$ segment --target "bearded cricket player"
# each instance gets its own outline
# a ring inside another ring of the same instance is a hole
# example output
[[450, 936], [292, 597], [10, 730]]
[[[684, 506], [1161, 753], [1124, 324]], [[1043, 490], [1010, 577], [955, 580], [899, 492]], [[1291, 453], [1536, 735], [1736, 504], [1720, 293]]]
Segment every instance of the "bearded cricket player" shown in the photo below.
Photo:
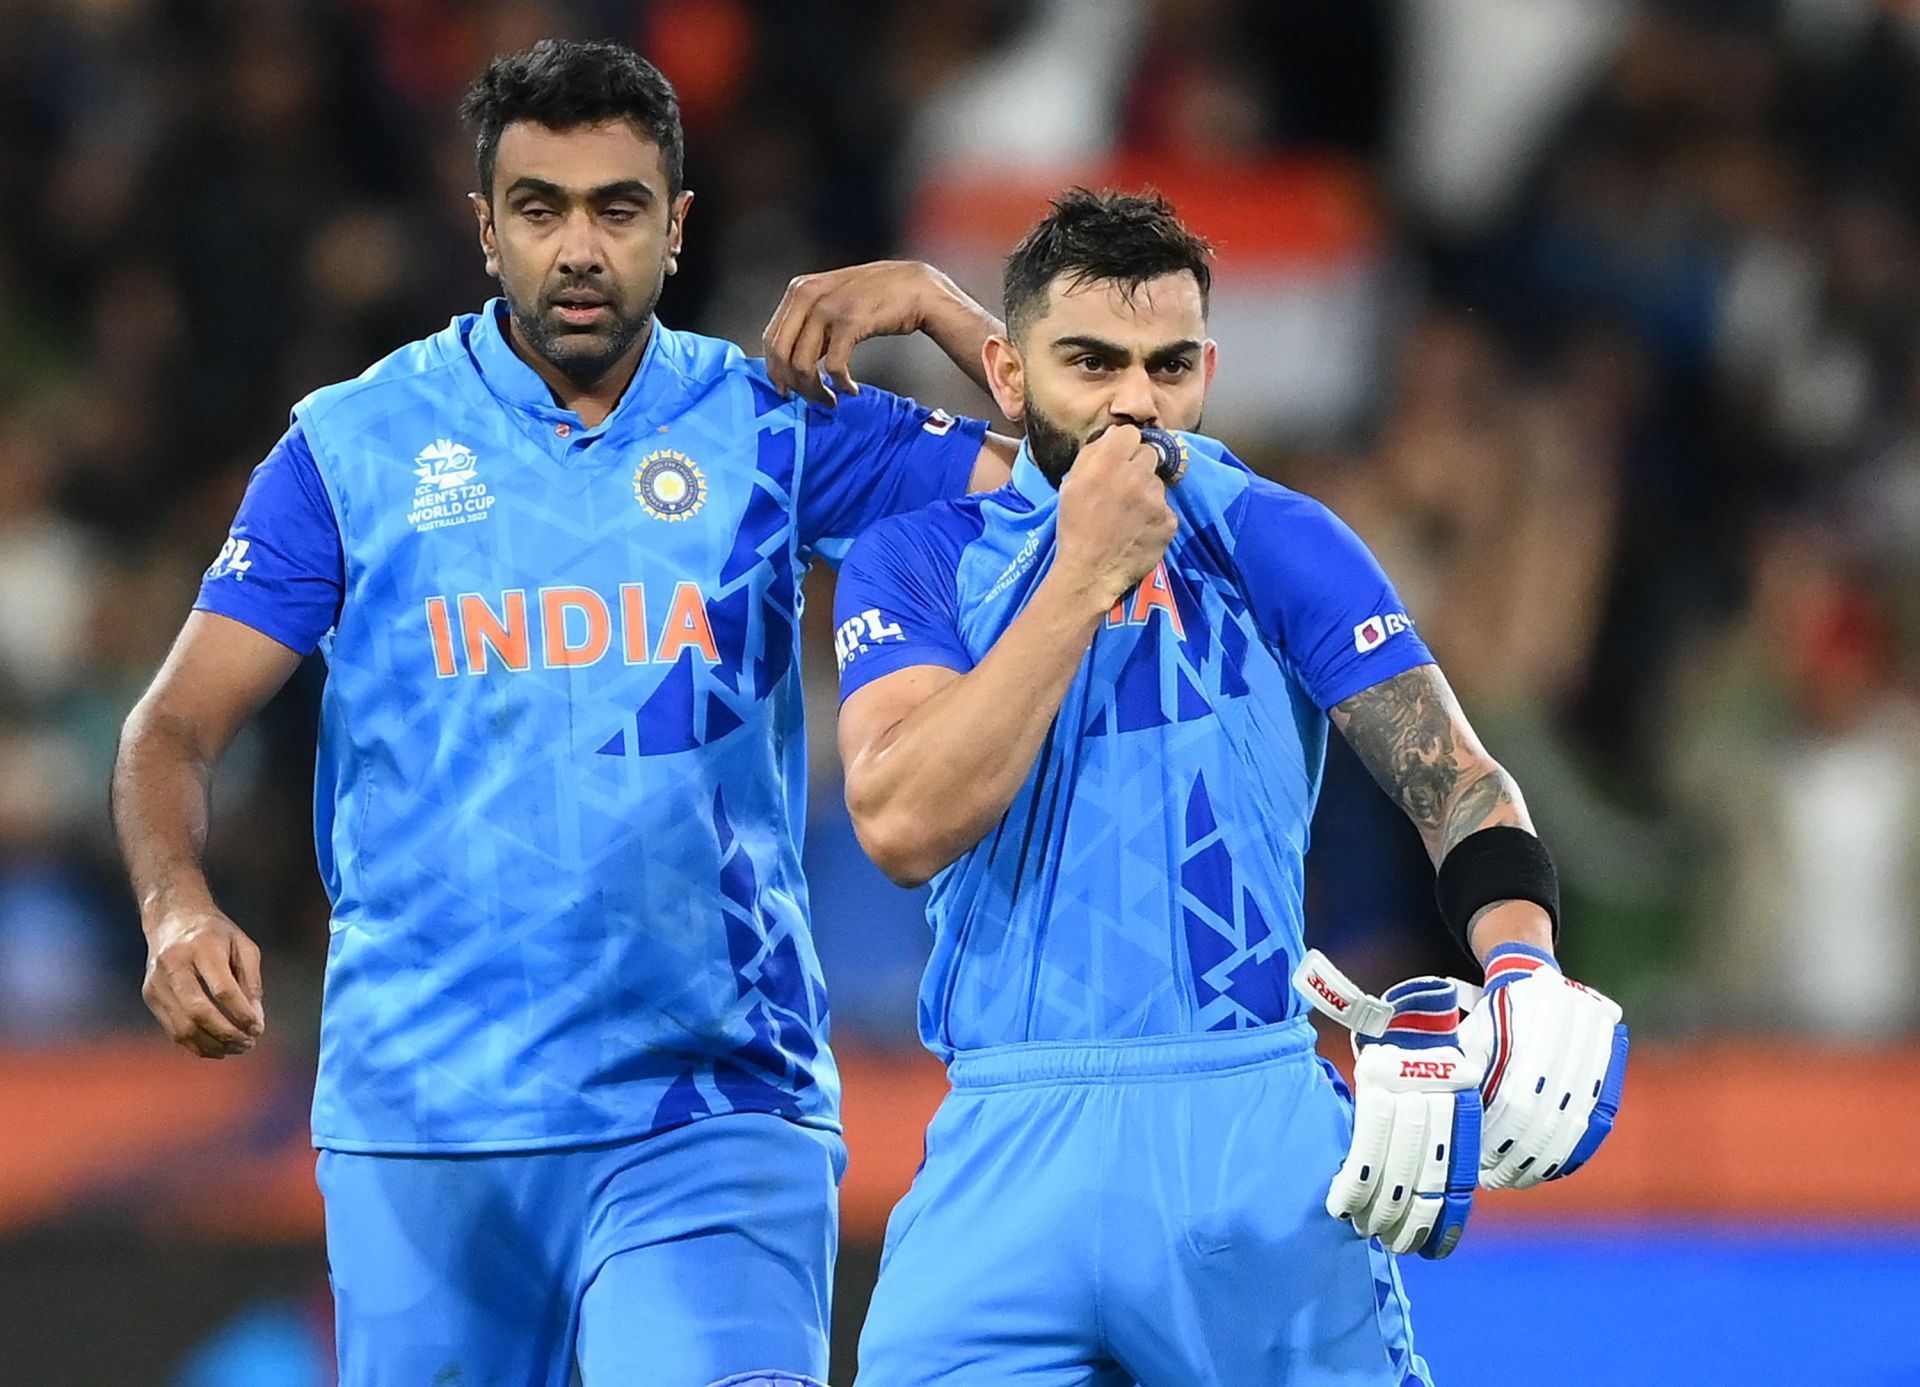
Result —
[[690, 206], [675, 93], [656, 69], [620, 46], [549, 41], [491, 64], [464, 104], [477, 146], [479, 246], [503, 296], [294, 406], [289, 430], [254, 473], [230, 535], [168, 660], [126, 724], [115, 774], [115, 820], [150, 944], [145, 1000], [172, 1038], [204, 1057], [250, 1050], [266, 1026], [259, 949], [215, 901], [201, 866], [212, 769], [234, 734], [314, 650], [328, 666], [319, 731], [315, 842], [332, 912], [313, 1126], [345, 1387], [526, 1387], [822, 1383], [842, 1144], [836, 1076], [798, 851], [807, 794], [797, 651], [800, 578], [816, 555], [835, 560], [868, 523], [1005, 477], [1011, 441], [850, 379], [847, 354], [863, 335], [921, 330], [973, 370], [995, 321], [925, 267], [880, 264], [795, 283], [768, 332], [769, 361], [658, 322], [653, 308], [681, 253]]
[[[1207, 334], [1210, 252], [1160, 198], [1071, 191], [1014, 251], [1005, 268], [1006, 331], [986, 344], [986, 370], [998, 405], [1027, 431], [1008, 486], [880, 523], [854, 545], [835, 601], [847, 802], [864, 846], [895, 881], [930, 882], [934, 951], [919, 995], [922, 1040], [947, 1063], [951, 1087], [928, 1132], [925, 1163], [894, 1215], [859, 1354], [864, 1387], [1158, 1387], [1426, 1383], [1393, 1254], [1447, 1255], [1462, 1235], [1476, 1185], [1522, 1187], [1575, 1171], [1611, 1129], [1626, 1053], [1618, 1006], [1566, 978], [1554, 960], [1558, 887], [1517, 787], [1479, 742], [1389, 580], [1356, 536], [1316, 501], [1257, 476], [1197, 428], [1218, 352]], [[1367, 996], [1304, 944], [1303, 859], [1331, 721], [1418, 828], [1435, 865], [1442, 917], [1485, 968], [1486, 995], [1434, 977]], [[1309, 997], [1358, 1037], [1354, 1095], [1315, 1053]]]

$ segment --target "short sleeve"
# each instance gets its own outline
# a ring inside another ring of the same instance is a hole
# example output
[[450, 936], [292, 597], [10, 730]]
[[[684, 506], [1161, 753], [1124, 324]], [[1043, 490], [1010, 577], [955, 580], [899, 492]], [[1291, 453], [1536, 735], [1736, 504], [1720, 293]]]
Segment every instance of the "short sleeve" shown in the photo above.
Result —
[[[965, 672], [974, 666], [959, 630], [956, 576], [958, 546], [938, 541], [926, 524], [912, 529], [908, 521], [873, 529], [852, 547], [839, 575], [835, 596], [835, 649], [843, 701], [861, 687], [885, 675], [915, 666], [934, 665]], [[924, 512], [911, 518], [914, 522], [935, 520], [938, 512]]]
[[1311, 698], [1324, 711], [1365, 689], [1433, 659], [1382, 567], [1355, 533], [1320, 502], [1255, 477], [1227, 514], [1236, 559], [1260, 633], [1288, 661]]
[[984, 420], [958, 418], [872, 386], [863, 386], [858, 394], [842, 396], [836, 406], [807, 405], [805, 449], [797, 507], [801, 544], [835, 564], [843, 559], [854, 538], [878, 520], [965, 494], [987, 428]]
[[301, 654], [310, 654], [338, 621], [344, 592], [344, 555], [338, 524], [301, 426], [296, 422], [254, 470], [225, 545], [203, 579], [195, 607], [240, 621]]

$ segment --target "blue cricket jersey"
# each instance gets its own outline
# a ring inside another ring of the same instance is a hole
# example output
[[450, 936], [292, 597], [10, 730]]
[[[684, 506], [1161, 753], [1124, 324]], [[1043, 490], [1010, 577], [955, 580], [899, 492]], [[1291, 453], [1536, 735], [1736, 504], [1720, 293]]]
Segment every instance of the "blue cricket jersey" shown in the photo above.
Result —
[[[921, 1039], [940, 1057], [1022, 1042], [1098, 1042], [1260, 1027], [1300, 1013], [1289, 977], [1303, 950], [1303, 860], [1324, 757], [1328, 707], [1430, 659], [1386, 576], [1355, 535], [1317, 501], [1256, 476], [1213, 439], [1181, 434], [1187, 468], [1168, 494], [1180, 526], [1162, 562], [1098, 629], [1028, 778], [1002, 818], [982, 841], [935, 877], [929, 911], [936, 941], [919, 999]], [[941, 503], [873, 528], [853, 548], [839, 578], [835, 627], [844, 698], [876, 678], [918, 664], [969, 671], [1019, 614], [1053, 560], [1059, 495], [1023, 449], [1009, 485], [994, 493]]]
[[772, 1112], [821, 1127], [837, 1125], [838, 1086], [799, 858], [806, 790], [798, 648], [799, 581], [814, 555], [836, 558], [870, 521], [964, 491], [984, 429], [869, 387], [830, 410], [779, 397], [760, 366], [730, 344], [655, 326], [636, 375], [610, 417], [588, 429], [510, 348], [497, 302], [295, 406], [289, 432], [255, 473], [233, 530], [196, 603], [326, 659], [316, 792], [316, 841], [332, 915], [313, 1127], [317, 1145], [347, 1151], [516, 1150], [637, 1136], [726, 1111]]

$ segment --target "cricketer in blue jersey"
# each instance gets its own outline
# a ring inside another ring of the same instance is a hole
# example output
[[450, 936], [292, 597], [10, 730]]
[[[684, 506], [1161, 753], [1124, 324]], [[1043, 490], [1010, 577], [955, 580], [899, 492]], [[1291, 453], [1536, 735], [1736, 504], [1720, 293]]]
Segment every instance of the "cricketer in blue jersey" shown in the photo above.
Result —
[[[1474, 738], [1391, 583], [1355, 535], [1316, 501], [1258, 477], [1195, 427], [1217, 352], [1206, 336], [1207, 250], [1160, 199], [1072, 191], [1020, 245], [1005, 272], [1008, 333], [986, 347], [995, 398], [1028, 432], [1008, 486], [883, 522], [860, 539], [842, 570], [836, 604], [847, 800], [864, 845], [896, 881], [932, 881], [933, 953], [919, 997], [922, 1040], [948, 1063], [952, 1090], [928, 1131], [925, 1163], [893, 1217], [861, 1348], [861, 1383], [910, 1384], [1399, 1384], [1428, 1382], [1391, 1252], [1448, 1253], [1460, 1235], [1476, 1183], [1521, 1185], [1573, 1170], [1603, 1138], [1618, 1100], [1619, 1008], [1563, 978], [1552, 961], [1555, 891], [1516, 787]], [[1462, 1027], [1454, 984], [1421, 978], [1371, 998], [1305, 949], [1301, 866], [1331, 718], [1418, 825], [1440, 867], [1441, 912], [1486, 962], [1491, 997]], [[1356, 1102], [1315, 1054], [1307, 996], [1360, 1034]]]
[[[861, 335], [919, 326], [972, 363], [992, 321], [967, 301], [904, 293], [912, 267], [838, 272], [782, 310], [806, 345], [763, 363], [652, 318], [664, 276], [675, 269], [688, 205], [672, 88], [641, 58], [611, 45], [548, 44], [494, 63], [467, 99], [479, 146], [481, 245], [505, 297], [296, 404], [289, 429], [258, 469], [175, 651], [128, 723], [116, 779], [116, 817], [150, 940], [147, 1001], [175, 1038], [205, 1056], [250, 1049], [264, 1027], [258, 949], [214, 904], [199, 864], [211, 767], [238, 727], [313, 650], [326, 659], [315, 809], [318, 857], [332, 909], [313, 1127], [326, 1214], [342, 1381], [352, 1387], [465, 1383], [704, 1386], [823, 1380], [841, 1143], [826, 1005], [798, 860], [806, 790], [797, 653], [800, 577], [815, 556], [835, 558], [868, 523], [1006, 474], [983, 429], [847, 379], [844, 354]], [[838, 367], [829, 403], [784, 394], [769, 369], [824, 396], [813, 365]], [[890, 301], [895, 321], [845, 307], [864, 295]]]

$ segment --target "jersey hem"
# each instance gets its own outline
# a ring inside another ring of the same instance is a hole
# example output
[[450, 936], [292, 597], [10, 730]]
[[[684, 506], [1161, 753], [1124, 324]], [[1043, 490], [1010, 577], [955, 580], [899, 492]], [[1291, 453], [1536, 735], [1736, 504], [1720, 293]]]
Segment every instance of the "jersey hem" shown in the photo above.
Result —
[[747, 1109], [711, 1114], [663, 1127], [632, 1128], [589, 1134], [562, 1135], [535, 1139], [514, 1138], [474, 1141], [359, 1141], [328, 1137], [316, 1131], [311, 1136], [311, 1145], [317, 1150], [370, 1155], [498, 1154], [608, 1145], [634, 1141], [660, 1135], [711, 1120], [735, 1116], [774, 1116], [803, 1127], [845, 1135], [839, 1118], [807, 1115], [795, 1116], [762, 1109]]
[[947, 1065], [951, 1087], [970, 1090], [1066, 1083], [1176, 1081], [1202, 1075], [1225, 1073], [1282, 1060], [1294, 1060], [1314, 1054], [1315, 1031], [1304, 1013], [1258, 1027], [1232, 1031], [1167, 1034], [1100, 1041], [1026, 1041], [954, 1053]]

